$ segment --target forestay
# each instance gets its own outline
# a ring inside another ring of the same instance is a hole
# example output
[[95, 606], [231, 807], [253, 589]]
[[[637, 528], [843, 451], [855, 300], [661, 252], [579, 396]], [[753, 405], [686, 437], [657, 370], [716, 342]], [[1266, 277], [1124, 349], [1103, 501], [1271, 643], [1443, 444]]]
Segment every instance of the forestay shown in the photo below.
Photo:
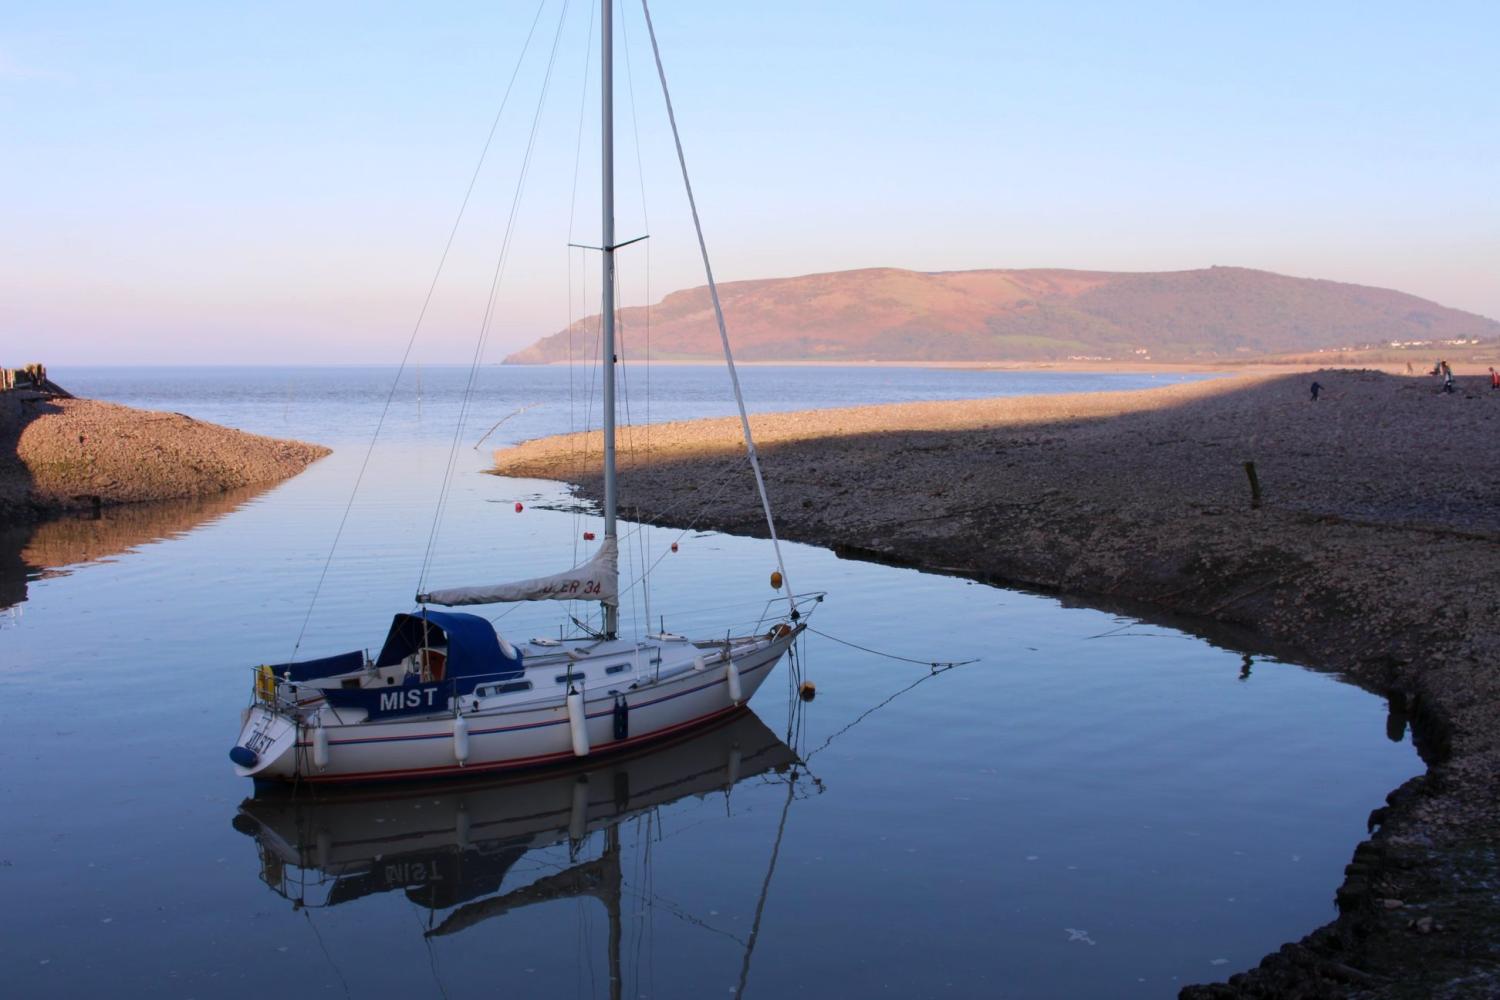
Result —
[[618, 541], [614, 538], [606, 538], [595, 555], [584, 563], [565, 572], [526, 580], [479, 586], [440, 589], [416, 596], [419, 603], [448, 606], [546, 600], [579, 600], [596, 601], [613, 606], [618, 605]]

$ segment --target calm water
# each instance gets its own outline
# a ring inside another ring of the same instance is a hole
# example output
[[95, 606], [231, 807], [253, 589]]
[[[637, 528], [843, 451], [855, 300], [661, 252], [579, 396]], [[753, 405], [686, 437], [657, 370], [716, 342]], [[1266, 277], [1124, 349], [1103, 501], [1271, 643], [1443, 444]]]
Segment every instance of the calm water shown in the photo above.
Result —
[[[799, 661], [820, 694], [794, 712], [784, 663], [735, 725], [657, 752], [532, 784], [464, 784], [308, 804], [252, 794], [225, 758], [250, 691], [249, 665], [291, 654], [389, 383], [388, 369], [77, 370], [53, 374], [76, 392], [334, 445], [336, 454], [275, 489], [10, 532], [0, 636], [0, 944], [9, 995], [294, 996], [610, 996], [612, 967], [625, 997], [774, 996], [1171, 996], [1181, 983], [1220, 979], [1333, 916], [1332, 893], [1370, 809], [1420, 765], [1409, 744], [1388, 741], [1384, 702], [1336, 679], [1146, 623], [953, 579], [841, 560], [815, 547], [789, 546], [789, 573], [799, 589], [830, 592], [811, 622], [820, 632], [906, 657], [980, 661], [936, 674], [809, 635]], [[598, 526], [555, 484], [483, 476], [489, 446], [582, 424], [588, 387], [562, 369], [486, 369], [458, 444], [454, 488], [434, 547], [430, 583], [442, 585], [524, 576], [569, 565], [580, 533]], [[402, 385], [301, 645], [302, 656], [376, 644], [417, 587], [464, 373], [427, 369]], [[649, 620], [716, 632], [759, 616], [773, 562], [765, 543], [712, 534], [651, 529], [628, 538], [626, 575], [655, 560]], [[746, 391], [760, 409], [1145, 385], [1164, 379], [915, 370], [747, 368]], [[703, 367], [653, 370], [652, 420], [730, 412], [723, 372]], [[516, 606], [496, 621], [510, 635], [557, 634], [559, 608]], [[631, 370], [632, 404], [644, 418], [643, 371]], [[623, 607], [633, 623], [648, 615], [639, 587]], [[471, 445], [496, 422], [528, 405], [476, 451]]]

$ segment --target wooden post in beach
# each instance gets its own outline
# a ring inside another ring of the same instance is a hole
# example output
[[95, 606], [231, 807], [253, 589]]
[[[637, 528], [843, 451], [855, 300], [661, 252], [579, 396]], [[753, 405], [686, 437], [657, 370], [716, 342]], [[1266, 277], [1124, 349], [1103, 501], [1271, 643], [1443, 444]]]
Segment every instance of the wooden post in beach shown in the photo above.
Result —
[[1250, 484], [1251, 492], [1251, 509], [1257, 509], [1261, 508], [1262, 496], [1254, 461], [1245, 461], [1244, 468]]

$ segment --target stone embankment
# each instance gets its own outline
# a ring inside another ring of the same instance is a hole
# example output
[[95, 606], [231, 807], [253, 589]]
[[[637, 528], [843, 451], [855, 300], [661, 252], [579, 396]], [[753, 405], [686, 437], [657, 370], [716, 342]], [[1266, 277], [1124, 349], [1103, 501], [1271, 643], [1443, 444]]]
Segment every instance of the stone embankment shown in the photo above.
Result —
[[[1500, 995], [1500, 545], [1500, 396], [1481, 378], [1460, 378], [1458, 393], [1442, 394], [1433, 379], [1325, 370], [1311, 375], [1243, 377], [1136, 392], [895, 405], [760, 416], [753, 420], [781, 533], [846, 554], [1246, 627], [1312, 666], [1335, 671], [1390, 699], [1394, 718], [1408, 717], [1429, 770], [1396, 790], [1370, 816], [1371, 838], [1358, 846], [1336, 896], [1338, 918], [1226, 983], [1184, 989], [1192, 997], [1459, 997]], [[621, 430], [621, 504], [644, 521], [765, 533], [735, 420], [714, 420]], [[496, 454], [500, 474], [572, 481], [597, 499], [600, 438], [596, 433], [531, 442]], [[1245, 463], [1254, 461], [1262, 502], [1253, 507]], [[1309, 398], [1314, 378], [1324, 387], [1320, 400]]]
[[16, 521], [115, 504], [206, 496], [253, 484], [271, 483], [290, 477], [330, 451], [322, 446], [263, 437], [199, 421], [181, 414], [148, 411], [97, 401], [67, 398], [24, 398], [16, 392], [0, 393], [0, 518]]

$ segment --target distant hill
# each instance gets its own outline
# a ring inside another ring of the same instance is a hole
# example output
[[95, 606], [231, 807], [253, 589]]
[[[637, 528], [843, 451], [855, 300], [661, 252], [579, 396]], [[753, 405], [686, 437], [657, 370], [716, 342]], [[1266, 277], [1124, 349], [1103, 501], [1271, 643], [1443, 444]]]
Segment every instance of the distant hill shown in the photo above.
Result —
[[[1058, 270], [992, 270], [925, 272], [879, 268], [727, 283], [719, 287], [736, 357], [743, 360], [950, 361], [1054, 360], [1069, 358], [1179, 360], [1232, 358], [1404, 341], [1500, 338], [1500, 322], [1391, 290], [1226, 266], [1188, 271], [1141, 273]], [[698, 360], [722, 356], [706, 286], [670, 294], [650, 309], [651, 355], [657, 360]], [[543, 363], [568, 359], [570, 331], [564, 329], [507, 358], [506, 363]], [[626, 358], [644, 355], [646, 309], [634, 306], [620, 311]], [[571, 327], [574, 357], [585, 358], [596, 354], [597, 315]]]

